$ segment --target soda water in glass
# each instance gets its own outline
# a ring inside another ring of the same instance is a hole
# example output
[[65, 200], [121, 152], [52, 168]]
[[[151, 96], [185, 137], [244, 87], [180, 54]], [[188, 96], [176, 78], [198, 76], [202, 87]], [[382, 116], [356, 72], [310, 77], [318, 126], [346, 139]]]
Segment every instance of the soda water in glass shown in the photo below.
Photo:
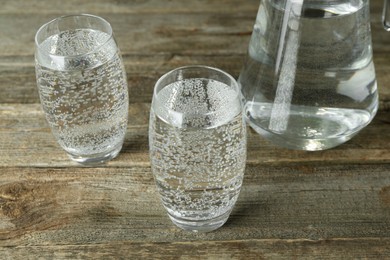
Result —
[[208, 232], [217, 229], [226, 222], [238, 197], [243, 179], [246, 157], [246, 130], [241, 108], [241, 101], [238, 86], [234, 79], [224, 72], [213, 68], [200, 66], [181, 67], [162, 76], [156, 84], [154, 92], [150, 116], [149, 133], [150, 154], [153, 174], [164, 206], [174, 224], [183, 229], [187, 230]]
[[53, 134], [60, 145], [69, 155], [73, 160], [84, 164], [104, 162], [113, 158], [118, 154], [122, 147], [127, 126], [128, 108], [128, 95], [126, 75], [117, 44], [114, 39], [110, 24], [102, 18], [90, 15], [72, 15], [58, 18], [42, 26], [36, 34], [36, 50], [35, 54], [37, 83], [42, 106]]

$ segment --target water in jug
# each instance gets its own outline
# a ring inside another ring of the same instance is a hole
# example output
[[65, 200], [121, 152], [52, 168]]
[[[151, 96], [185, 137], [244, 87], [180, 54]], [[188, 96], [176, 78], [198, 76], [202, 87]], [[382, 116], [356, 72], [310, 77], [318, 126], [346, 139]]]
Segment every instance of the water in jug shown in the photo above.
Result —
[[[370, 24], [369, 0], [261, 0], [249, 47], [247, 58], [238, 80], [244, 101], [244, 113], [248, 123], [255, 131], [276, 144], [287, 148], [313, 151], [328, 149], [344, 143], [355, 135], [373, 119], [378, 108], [378, 93], [372, 51]], [[387, 16], [386, 5], [383, 16]]]

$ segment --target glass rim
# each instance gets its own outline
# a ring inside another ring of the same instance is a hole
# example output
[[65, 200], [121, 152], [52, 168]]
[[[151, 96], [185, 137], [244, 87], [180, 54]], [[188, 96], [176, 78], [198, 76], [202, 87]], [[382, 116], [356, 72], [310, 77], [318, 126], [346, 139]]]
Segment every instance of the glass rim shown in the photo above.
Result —
[[[236, 80], [228, 73], [218, 68], [213, 67], [204, 65], [188, 65], [173, 69], [167, 72], [160, 77], [155, 84], [153, 92], [153, 98], [152, 102], [156, 102], [160, 103], [157, 90], [162, 81], [173, 73], [177, 71], [189, 69], [204, 69], [208, 71], [213, 71], [221, 74], [227, 77], [231, 81], [231, 85], [225, 84], [231, 87], [235, 92], [235, 96], [228, 100], [238, 100], [240, 105], [239, 107], [239, 111], [242, 111], [240, 96], [241, 94], [239, 86]], [[210, 111], [205, 113], [201, 113], [194, 111], [189, 113], [185, 113], [169, 108], [165, 108], [167, 111], [182, 114], [189, 116], [209, 116], [220, 113], [220, 108], [214, 111]], [[161, 88], [162, 89], [168, 85], [166, 85]]]
[[[90, 14], [83, 13], [81, 14], [72, 14], [60, 16], [53, 19], [47, 22], [40, 26], [40, 27], [37, 31], [34, 38], [36, 49], [41, 53], [51, 57], [66, 58], [75, 58], [84, 56], [89, 55], [96, 52], [110, 41], [113, 39], [113, 32], [111, 24], [105, 19], [99, 16]], [[108, 26], [109, 30], [107, 39], [102, 43], [97, 46], [92, 50], [84, 53], [73, 55], [62, 55], [52, 54], [46, 50], [42, 50], [42, 48], [38, 42], [38, 35], [49, 25], [55, 22], [57, 22], [64, 19], [70, 18], [71, 17], [84, 17], [95, 18], [93, 19], [99, 20], [104, 24]]]

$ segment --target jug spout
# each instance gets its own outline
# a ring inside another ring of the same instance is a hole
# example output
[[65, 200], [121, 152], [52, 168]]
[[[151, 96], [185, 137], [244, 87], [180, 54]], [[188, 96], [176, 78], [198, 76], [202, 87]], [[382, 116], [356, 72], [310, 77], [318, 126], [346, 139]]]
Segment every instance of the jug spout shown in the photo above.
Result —
[[383, 25], [385, 29], [385, 30], [390, 31], [390, 0], [384, 0], [383, 14], [382, 17]]

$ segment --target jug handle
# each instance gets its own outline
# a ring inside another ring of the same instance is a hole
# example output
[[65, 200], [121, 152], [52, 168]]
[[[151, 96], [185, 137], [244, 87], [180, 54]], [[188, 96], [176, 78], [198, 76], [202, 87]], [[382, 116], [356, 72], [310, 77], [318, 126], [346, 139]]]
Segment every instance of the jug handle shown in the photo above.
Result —
[[382, 20], [384, 28], [386, 31], [390, 31], [390, 0], [384, 0], [383, 12], [382, 16]]

